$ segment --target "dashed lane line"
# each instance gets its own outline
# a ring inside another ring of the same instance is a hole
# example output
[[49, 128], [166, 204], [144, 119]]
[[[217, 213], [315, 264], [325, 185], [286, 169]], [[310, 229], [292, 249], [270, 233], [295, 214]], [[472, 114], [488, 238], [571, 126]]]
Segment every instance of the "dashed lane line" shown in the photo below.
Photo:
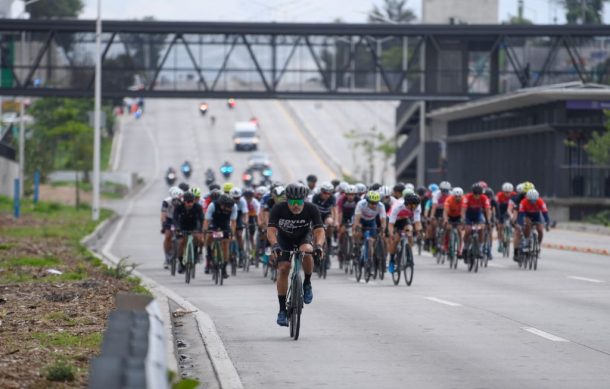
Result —
[[446, 305], [455, 307], [462, 306], [461, 304], [445, 300], [440, 299], [433, 297], [426, 297], [426, 299], [431, 301]]
[[544, 331], [537, 329], [533, 327], [522, 327], [523, 330], [544, 338], [551, 341], [558, 342], [569, 342], [569, 340], [562, 338]]
[[595, 283], [603, 283], [606, 281], [601, 280], [584, 277], [576, 276], [569, 276], [566, 278], [570, 279], [588, 282]]

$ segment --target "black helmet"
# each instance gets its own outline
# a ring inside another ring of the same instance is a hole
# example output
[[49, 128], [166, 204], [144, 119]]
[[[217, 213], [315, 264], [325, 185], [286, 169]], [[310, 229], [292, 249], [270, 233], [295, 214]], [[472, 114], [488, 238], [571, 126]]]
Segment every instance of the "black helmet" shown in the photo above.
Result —
[[420, 204], [420, 198], [417, 194], [413, 193], [407, 193], [404, 197], [404, 201], [405, 205], [416, 205]]
[[178, 185], [178, 187], [184, 192], [190, 191], [189, 190], [189, 185], [186, 183], [183, 182]]
[[306, 181], [309, 182], [317, 182], [317, 177], [315, 175], [311, 174], [307, 176]]
[[494, 190], [488, 187], [485, 189], [484, 190], [484, 194], [490, 199], [494, 197]]
[[305, 186], [299, 183], [292, 183], [287, 186], [285, 191], [287, 199], [305, 199], [309, 192], [309, 189]]
[[393, 188], [394, 193], [395, 192], [399, 192], [401, 193], [403, 192], [405, 188], [405, 184], [401, 183], [397, 183]]
[[195, 199], [195, 197], [193, 193], [191, 192], [185, 192], [183, 195], [183, 202], [193, 202]]
[[473, 194], [477, 195], [481, 195], [483, 192], [483, 188], [479, 182], [477, 182], [472, 185], [471, 189], [473, 193]]
[[245, 189], [243, 192], [243, 196], [249, 198], [254, 197], [254, 191], [251, 189]]
[[378, 191], [381, 186], [381, 184], [377, 183], [372, 184], [369, 188], [369, 190]]
[[427, 188], [423, 186], [421, 186], [417, 188], [417, 191], [416, 191], [419, 196], [424, 196], [427, 192]]
[[219, 184], [215, 183], [209, 186], [210, 191], [216, 190], [220, 190], [221, 188], [221, 186]]
[[212, 201], [217, 201], [220, 197], [222, 195], [222, 191], [218, 188], [217, 189], [213, 189], [210, 193], [210, 197]]
[[226, 194], [222, 194], [219, 199], [218, 202], [221, 207], [227, 207], [227, 208], [231, 207], [235, 204], [234, 200], [230, 196]]
[[331, 184], [336, 188], [340, 183], [340, 180], [336, 179], [332, 179], [334, 180], [331, 180]]

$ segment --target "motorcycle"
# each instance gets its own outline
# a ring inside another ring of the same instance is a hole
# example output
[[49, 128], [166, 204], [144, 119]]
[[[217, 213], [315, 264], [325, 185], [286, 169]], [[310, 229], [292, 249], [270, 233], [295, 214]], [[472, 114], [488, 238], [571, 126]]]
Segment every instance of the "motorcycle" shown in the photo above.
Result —
[[201, 115], [205, 115], [207, 113], [208, 109], [208, 105], [207, 103], [203, 103], [199, 105], [199, 110], [201, 114]]
[[167, 173], [166, 171], [165, 179], [168, 186], [173, 186], [175, 183], [177, 178], [176, 175], [175, 170], [172, 168], [168, 168]]
[[236, 103], [235, 99], [233, 98], [229, 98], [227, 101], [227, 105], [229, 109], [233, 109], [235, 107]]
[[220, 167], [220, 171], [222, 175], [223, 175], [225, 179], [229, 179], [234, 170], [232, 165], [230, 163], [226, 162]]
[[186, 178], [189, 178], [191, 176], [192, 170], [190, 163], [187, 161], [185, 161], [181, 166], [181, 170], [183, 174]]
[[244, 187], [251, 187], [253, 183], [253, 176], [252, 172], [248, 170], [249, 171], [244, 172], [242, 176], [242, 180], [244, 184]]
[[210, 169], [208, 168], [205, 174], [205, 183], [208, 187], [215, 183], [215, 176], [214, 172]]

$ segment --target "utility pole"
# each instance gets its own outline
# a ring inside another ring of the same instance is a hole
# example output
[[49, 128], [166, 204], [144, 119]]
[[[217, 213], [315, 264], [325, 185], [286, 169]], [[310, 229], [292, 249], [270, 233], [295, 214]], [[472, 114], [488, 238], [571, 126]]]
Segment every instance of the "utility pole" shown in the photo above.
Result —
[[101, 0], [97, 0], [96, 40], [96, 53], [95, 76], [94, 107], [94, 145], [93, 168], [93, 188], [92, 211], [92, 219], [95, 221], [99, 220], [100, 212], [100, 155], [101, 141], [100, 137], [101, 115], [101, 33]]
[[581, 23], [582, 25], [586, 24], [586, 20], [587, 4], [586, 0], [581, 0]]

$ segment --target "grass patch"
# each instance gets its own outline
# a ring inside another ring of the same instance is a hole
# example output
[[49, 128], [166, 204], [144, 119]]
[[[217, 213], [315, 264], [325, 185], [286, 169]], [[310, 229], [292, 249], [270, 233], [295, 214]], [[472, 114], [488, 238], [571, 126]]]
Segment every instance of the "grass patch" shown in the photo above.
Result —
[[17, 258], [12, 258], [4, 262], [0, 262], [0, 264], [4, 264], [10, 267], [22, 266], [37, 267], [47, 267], [59, 264], [60, 262], [57, 258], [49, 257], [21, 257]]
[[33, 277], [28, 273], [16, 272], [11, 272], [4, 274], [6, 272], [2, 272], [0, 275], [0, 285], [7, 284], [12, 284], [25, 282], [32, 281]]
[[101, 170], [103, 171], [107, 171], [109, 167], [110, 157], [112, 147], [112, 143], [113, 141], [111, 137], [102, 137], [101, 140], [101, 149], [100, 158]]
[[41, 344], [41, 346], [50, 348], [51, 347], [64, 347], [95, 348], [99, 348], [102, 338], [102, 333], [92, 333], [80, 335], [75, 335], [64, 332], [51, 333], [39, 332], [35, 332], [30, 335]]
[[10, 243], [0, 243], [0, 250], [9, 250], [14, 247], [15, 247], [15, 245]]
[[59, 360], [52, 365], [48, 366], [45, 370], [45, 376], [47, 380], [57, 382], [69, 382], [74, 381], [75, 377], [76, 370], [73, 366], [62, 360]]
[[131, 276], [127, 278], [128, 283], [131, 285], [131, 292], [139, 294], [147, 295], [152, 297], [153, 296], [151, 292], [145, 287], [141, 284], [141, 279], [137, 277], [133, 276]]
[[71, 325], [73, 326], [78, 324], [78, 321], [74, 319], [69, 316], [64, 312], [60, 311], [55, 311], [57, 312], [51, 312], [47, 314], [42, 317], [43, 320], [51, 322], [58, 323], [62, 325]]

